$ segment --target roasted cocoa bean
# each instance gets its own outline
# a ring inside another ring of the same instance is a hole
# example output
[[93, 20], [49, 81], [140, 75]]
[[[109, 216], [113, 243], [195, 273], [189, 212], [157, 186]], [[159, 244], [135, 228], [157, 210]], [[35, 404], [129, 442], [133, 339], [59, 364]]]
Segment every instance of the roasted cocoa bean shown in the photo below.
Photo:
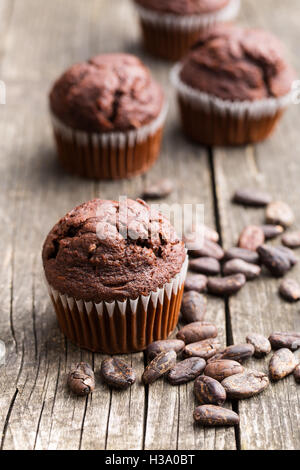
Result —
[[185, 345], [185, 344], [182, 340], [176, 339], [167, 339], [165, 340], [160, 340], [153, 342], [147, 346], [147, 359], [151, 361], [153, 359], [158, 355], [163, 352], [167, 352], [173, 350], [178, 354], [184, 349]]
[[194, 412], [194, 418], [195, 422], [203, 426], [209, 426], [213, 427], [222, 426], [233, 426], [239, 424], [239, 416], [234, 412], [232, 410], [213, 405], [203, 405], [196, 408]]
[[158, 199], [166, 197], [171, 194], [174, 188], [174, 185], [172, 181], [166, 178], [165, 178], [155, 182], [154, 182], [148, 185], [145, 189], [142, 198], [145, 199]]
[[253, 371], [246, 371], [246, 372], [228, 377], [222, 381], [222, 385], [226, 391], [227, 397], [231, 399], [245, 399], [259, 394], [267, 388], [269, 384], [269, 380], [266, 374], [261, 372]]
[[183, 239], [186, 245], [187, 249], [192, 249], [192, 246], [199, 244], [202, 242], [203, 244], [203, 239], [209, 240], [216, 243], [219, 241], [219, 234], [213, 229], [205, 225], [193, 225], [192, 230], [193, 231], [184, 235]]
[[297, 362], [295, 357], [293, 353], [289, 349], [283, 348], [276, 351], [270, 361], [269, 366], [269, 370], [270, 378], [274, 381], [278, 381], [291, 374], [297, 366]]
[[251, 333], [253, 334], [249, 334], [246, 338], [247, 343], [251, 344], [253, 345], [255, 350], [253, 355], [257, 358], [261, 358], [270, 353], [271, 351], [271, 345], [268, 339], [263, 336], [263, 335], [255, 333]]
[[209, 364], [216, 361], [221, 359], [222, 358], [222, 354], [224, 350], [225, 349], [222, 349], [213, 356], [207, 360], [207, 364]]
[[260, 257], [262, 263], [270, 272], [273, 276], [278, 277], [283, 277], [291, 268], [291, 264], [287, 256], [282, 252], [276, 248], [271, 246], [263, 245], [257, 249], [258, 253]]
[[204, 226], [204, 238], [213, 242], [218, 243], [220, 237], [219, 236], [218, 232], [214, 229], [205, 225]]
[[298, 260], [298, 259], [292, 250], [284, 246], [277, 246], [276, 249], [281, 253], [285, 255], [289, 261], [291, 265], [291, 266], [295, 266], [297, 264]]
[[294, 223], [295, 219], [294, 214], [290, 207], [285, 203], [281, 201], [276, 201], [269, 204], [266, 209], [266, 219], [267, 223], [271, 224], [280, 225], [284, 227], [290, 227]]
[[294, 370], [294, 376], [296, 383], [300, 383], [300, 364], [298, 364]]
[[180, 329], [176, 336], [179, 340], [180, 339], [185, 342], [186, 345], [192, 343], [198, 342], [206, 339], [213, 338], [217, 337], [218, 333], [216, 326], [211, 323], [205, 322], [194, 322], [187, 325]]
[[214, 258], [202, 257], [204, 258], [196, 258], [190, 261], [189, 266], [189, 267], [192, 271], [204, 274], [211, 275], [216, 275], [220, 273], [221, 271], [221, 266], [219, 262], [219, 261]]
[[201, 358], [195, 357], [190, 357], [176, 364], [169, 372], [168, 376], [168, 380], [172, 385], [176, 385], [183, 384], [189, 382], [193, 380], [201, 374], [205, 368], [206, 364], [205, 360]]
[[144, 384], [153, 384], [156, 380], [164, 375], [171, 369], [176, 365], [176, 352], [172, 350], [171, 351], [163, 352], [158, 355], [149, 363], [144, 372], [142, 376], [142, 380]]
[[196, 244], [193, 249], [189, 251], [189, 254], [193, 257], [197, 258], [198, 257], [202, 257], [213, 258], [219, 260], [223, 259], [224, 255], [224, 252], [220, 245], [212, 241], [205, 238], [204, 239], [203, 243], [200, 242], [197, 247]]
[[218, 360], [207, 364], [207, 365], [204, 371], [204, 374], [211, 377], [220, 382], [221, 382], [227, 377], [244, 372], [244, 368], [238, 362], [231, 360]]
[[224, 258], [226, 260], [236, 259], [240, 259], [248, 263], [255, 264], [259, 264], [260, 260], [259, 255], [255, 252], [241, 248], [237, 247], [233, 247], [226, 251]]
[[252, 225], [245, 227], [241, 234], [239, 238], [238, 246], [241, 248], [256, 252], [257, 248], [262, 245], [264, 244], [265, 238], [264, 233], [261, 227], [253, 225]]
[[223, 267], [223, 273], [225, 276], [237, 274], [239, 273], [244, 274], [247, 280], [253, 280], [257, 278], [258, 278], [261, 273], [261, 269], [260, 266], [254, 264], [248, 263], [240, 259], [233, 259], [226, 262]]
[[270, 334], [269, 340], [273, 349], [277, 350], [278, 349], [285, 348], [289, 349], [293, 351], [297, 350], [300, 346], [300, 333], [294, 332], [276, 332], [271, 335]]
[[226, 392], [223, 386], [219, 382], [212, 378], [207, 376], [200, 376], [195, 380], [194, 387], [194, 393], [198, 401], [201, 405], [210, 404], [219, 406], [223, 405], [226, 399]]
[[203, 320], [205, 316], [207, 307], [207, 299], [201, 294], [195, 291], [184, 292], [181, 308], [182, 316], [186, 323], [191, 323]]
[[298, 232], [290, 232], [285, 234], [282, 239], [282, 243], [287, 247], [292, 249], [299, 248], [300, 246], [300, 231], [296, 231]]
[[199, 293], [202, 293], [206, 291], [207, 281], [208, 280], [206, 276], [201, 274], [197, 274], [191, 273], [187, 276], [185, 283], [184, 290], [187, 291], [195, 291]]
[[264, 207], [272, 201], [272, 197], [267, 193], [261, 190], [257, 189], [240, 189], [235, 192], [233, 199], [234, 202], [245, 206], [260, 207]]
[[300, 300], [300, 285], [296, 280], [290, 279], [284, 279], [281, 283], [279, 287], [279, 291], [282, 297], [287, 300], [291, 302], [295, 302], [299, 300]]
[[94, 391], [95, 386], [95, 382], [94, 373], [91, 367], [88, 363], [82, 362], [76, 365], [74, 369], [72, 369], [68, 375], [68, 379], [67, 382], [69, 387], [71, 391], [77, 395], [84, 396]]
[[221, 352], [218, 355], [220, 360], [227, 359], [228, 359], [239, 362], [242, 362], [253, 356], [255, 350], [253, 345], [247, 343], [245, 344], [240, 344], [229, 346]]
[[277, 225], [266, 224], [261, 226], [265, 236], [265, 240], [271, 240], [277, 237], [283, 233], [284, 229], [282, 226], [278, 225]]
[[132, 385], [136, 380], [136, 375], [133, 369], [124, 361], [116, 357], [114, 357], [103, 360], [101, 366], [101, 372], [103, 379], [107, 385], [116, 388], [121, 389], [125, 389]]
[[211, 338], [209, 339], [190, 344], [185, 346], [183, 353], [185, 357], [200, 357], [207, 360], [216, 354], [220, 350], [221, 346], [219, 340], [216, 338]]
[[219, 296], [229, 296], [234, 294], [238, 292], [246, 283], [246, 278], [244, 274], [238, 274], [234, 275], [221, 278], [214, 278], [216, 279], [210, 278], [208, 281], [207, 287], [209, 293]]

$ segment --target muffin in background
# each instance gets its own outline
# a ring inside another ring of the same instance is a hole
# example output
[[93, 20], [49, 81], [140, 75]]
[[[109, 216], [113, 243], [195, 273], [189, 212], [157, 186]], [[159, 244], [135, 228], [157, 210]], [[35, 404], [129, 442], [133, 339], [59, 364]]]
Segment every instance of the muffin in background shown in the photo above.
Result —
[[160, 213], [154, 210], [143, 201], [126, 199], [121, 202], [95, 199], [77, 207], [60, 220], [49, 233], [44, 244], [42, 256], [47, 284], [61, 330], [71, 341], [80, 347], [96, 352], [111, 354], [126, 353], [143, 350], [153, 341], [167, 338], [176, 327], [183, 293], [188, 261], [184, 244], [177, 236], [174, 229], [166, 218]]
[[183, 128], [186, 135], [193, 140], [206, 145], [240, 145], [262, 141], [272, 133], [286, 108], [291, 102], [293, 81], [295, 76], [293, 68], [285, 61], [283, 47], [279, 40], [268, 32], [229, 25], [219, 25], [203, 34], [182, 61], [174, 66], [171, 75], [172, 82], [177, 90]]
[[167, 107], [162, 88], [152, 77], [149, 71], [137, 57], [126, 54], [107, 54], [97, 56], [86, 62], [73, 65], [56, 81], [50, 93], [50, 110], [59, 159], [65, 169], [73, 174], [94, 179], [117, 179], [130, 177], [144, 172], [152, 166], [158, 157]]
[[134, 0], [140, 20], [145, 49], [154, 56], [171, 61], [176, 61], [183, 57], [185, 54], [198, 38], [199, 34], [217, 23], [232, 20], [237, 16], [240, 8], [240, 0]]

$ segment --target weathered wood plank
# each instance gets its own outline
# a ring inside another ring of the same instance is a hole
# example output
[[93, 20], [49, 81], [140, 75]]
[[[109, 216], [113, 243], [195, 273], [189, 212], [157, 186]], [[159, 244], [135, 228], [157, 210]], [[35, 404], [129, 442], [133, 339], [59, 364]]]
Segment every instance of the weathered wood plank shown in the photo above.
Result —
[[[244, 209], [231, 203], [231, 197], [235, 189], [242, 187], [261, 187], [271, 192], [275, 199], [281, 199], [289, 203], [295, 211], [298, 222], [300, 218], [299, 206], [298, 159], [296, 150], [299, 146], [299, 134], [294, 125], [299, 119], [300, 106], [292, 106], [275, 135], [267, 142], [256, 147], [250, 146], [244, 149], [214, 150], [214, 160], [223, 242], [227, 248], [235, 244], [243, 227], [250, 223], [262, 223], [264, 219], [264, 210]], [[239, 402], [240, 424], [240, 443], [242, 449], [298, 449], [300, 433], [299, 421], [299, 411], [300, 391], [291, 377], [265, 390], [263, 394], [253, 399]], [[244, 341], [247, 333], [258, 331], [268, 336], [273, 330], [300, 330], [299, 307], [285, 302], [278, 297], [278, 280], [274, 280], [265, 275], [261, 280], [249, 284], [234, 298], [229, 301], [230, 316], [234, 343]], [[293, 61], [299, 72], [299, 58], [295, 53], [297, 49], [297, 33], [298, 27], [293, 12], [299, 12], [299, 2], [292, 1], [287, 5], [277, 5], [275, 10], [273, 3], [268, 0], [262, 3], [248, 1], [242, 2], [245, 21], [249, 24], [257, 24], [277, 33], [288, 46]], [[250, 361], [248, 367], [266, 371], [269, 358], [265, 361]], [[300, 273], [298, 266], [289, 276], [298, 278]], [[287, 28], [282, 26], [288, 24]]]

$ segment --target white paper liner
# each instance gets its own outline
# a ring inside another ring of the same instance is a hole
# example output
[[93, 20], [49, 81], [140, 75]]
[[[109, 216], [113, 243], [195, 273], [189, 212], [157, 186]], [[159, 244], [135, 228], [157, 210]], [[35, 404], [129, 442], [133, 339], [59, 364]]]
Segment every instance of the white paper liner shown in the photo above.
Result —
[[223, 8], [215, 12], [205, 14], [183, 15], [179, 15], [168, 13], [157, 12], [152, 10], [147, 9], [135, 3], [138, 12], [142, 20], [152, 25], [156, 25], [162, 28], [169, 29], [178, 29], [186, 31], [192, 31], [209, 27], [216, 23], [230, 21], [236, 17], [240, 8], [240, 0], [230, 0], [230, 2]]
[[146, 296], [141, 295], [141, 296], [135, 299], [127, 299], [123, 301], [117, 301], [109, 302], [103, 301], [99, 303], [96, 303], [92, 301], [88, 302], [82, 300], [78, 300], [65, 294], [61, 293], [52, 287], [45, 278], [45, 281], [50, 295], [56, 303], [59, 298], [64, 307], [69, 306], [70, 310], [76, 302], [79, 311], [83, 313], [84, 307], [88, 314], [92, 312], [94, 306], [96, 308], [98, 315], [102, 315], [104, 306], [105, 306], [110, 317], [112, 317], [115, 311], [115, 307], [119, 307], [120, 312], [125, 315], [127, 305], [128, 303], [132, 314], [136, 314], [139, 298], [142, 302], [145, 310], [146, 311], [150, 302], [152, 302], [153, 308], [157, 307], [158, 302], [163, 305], [165, 294], [170, 301], [173, 292], [174, 296], [179, 292], [185, 281], [188, 267], [188, 255], [187, 255], [180, 272], [169, 282], [165, 284], [162, 288], [159, 288]]
[[265, 116], [272, 117], [280, 110], [285, 108], [292, 103], [293, 94], [292, 90], [287, 94], [279, 98], [269, 98], [253, 101], [239, 101], [235, 102], [227, 100], [223, 100], [207, 93], [196, 90], [183, 82], [180, 78], [180, 74], [182, 67], [182, 63], [178, 63], [172, 68], [170, 76], [172, 84], [176, 89], [181, 98], [191, 106], [209, 112], [212, 110], [222, 115], [226, 115], [228, 113], [237, 117], [242, 117], [246, 115], [252, 118], [260, 118]]
[[64, 139], [73, 142], [75, 141], [78, 145], [86, 145], [90, 141], [95, 145], [104, 148], [111, 148], [122, 149], [126, 147], [127, 142], [133, 146], [136, 142], [139, 143], [145, 141], [150, 136], [154, 135], [164, 124], [168, 110], [167, 100], [163, 105], [161, 112], [152, 122], [137, 129], [122, 132], [98, 133], [90, 133], [83, 131], [76, 130], [66, 125], [58, 118], [53, 113], [50, 108], [50, 114], [51, 120], [54, 130], [59, 132]]

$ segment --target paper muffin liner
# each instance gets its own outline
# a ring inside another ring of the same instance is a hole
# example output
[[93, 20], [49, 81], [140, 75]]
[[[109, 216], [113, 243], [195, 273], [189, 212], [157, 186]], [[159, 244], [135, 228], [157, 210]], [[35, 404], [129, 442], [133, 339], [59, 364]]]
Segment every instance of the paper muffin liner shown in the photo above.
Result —
[[66, 125], [50, 111], [50, 114], [56, 142], [58, 155], [60, 162], [67, 171], [80, 176], [96, 179], [116, 179], [127, 178], [145, 172], [154, 164], [158, 157], [160, 149], [163, 130], [168, 108], [167, 103], [164, 103], [161, 111], [157, 118], [148, 124], [136, 129], [123, 132], [97, 133], [90, 133], [83, 131], [76, 130]]
[[181, 80], [180, 75], [182, 64], [178, 63], [172, 68], [171, 75], [171, 80], [177, 92], [181, 114], [182, 125], [185, 132], [192, 139], [206, 145], [242, 145], [248, 143], [252, 143], [264, 140], [272, 133], [284, 111], [292, 101], [292, 91], [285, 95], [279, 98], [270, 98], [254, 101], [241, 101], [235, 102], [227, 100], [223, 100], [207, 93], [196, 90], [186, 84]]
[[102, 302], [98, 303], [79, 300], [57, 291], [46, 281], [49, 292], [57, 317], [60, 328], [67, 338], [78, 346], [91, 351], [109, 354], [118, 354], [142, 351], [153, 341], [167, 338], [173, 331], [177, 325], [188, 264], [187, 255], [180, 272], [167, 284], [146, 296], [142, 295], [135, 299], [128, 299], [124, 301]]
[[145, 47], [151, 54], [165, 59], [174, 61], [180, 59], [188, 50], [197, 39], [200, 32], [211, 27], [216, 23], [230, 21], [236, 17], [240, 8], [240, 0], [230, 0], [228, 4], [223, 8], [217, 11], [206, 14], [180, 15], [157, 12], [143, 7], [135, 3], [139, 15], [143, 33]]

